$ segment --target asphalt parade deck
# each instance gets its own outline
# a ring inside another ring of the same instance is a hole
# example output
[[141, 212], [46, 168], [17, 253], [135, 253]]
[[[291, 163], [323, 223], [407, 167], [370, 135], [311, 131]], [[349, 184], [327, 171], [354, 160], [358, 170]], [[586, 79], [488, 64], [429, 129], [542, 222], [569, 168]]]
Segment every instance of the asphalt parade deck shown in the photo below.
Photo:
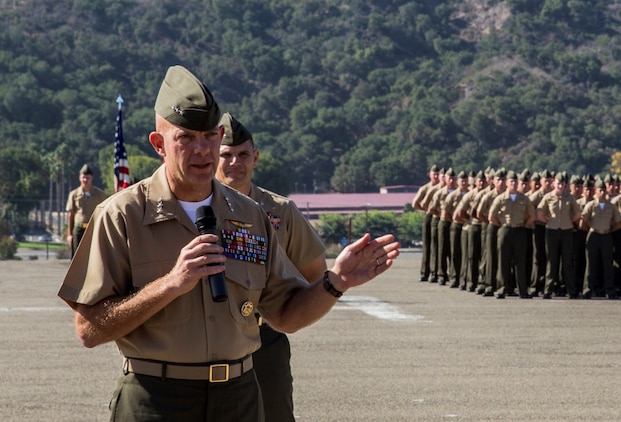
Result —
[[[619, 421], [621, 413], [621, 301], [555, 299], [551, 300], [483, 297], [435, 284], [418, 282], [419, 253], [406, 252], [398, 259], [393, 268], [370, 283], [348, 292], [328, 315], [314, 325], [291, 335], [296, 420], [303, 422], [398, 421]], [[45, 259], [0, 262], [0, 421], [108, 421], [108, 403], [120, 371], [120, 358], [113, 343], [86, 350], [74, 335], [71, 310], [55, 295], [69, 261]]]

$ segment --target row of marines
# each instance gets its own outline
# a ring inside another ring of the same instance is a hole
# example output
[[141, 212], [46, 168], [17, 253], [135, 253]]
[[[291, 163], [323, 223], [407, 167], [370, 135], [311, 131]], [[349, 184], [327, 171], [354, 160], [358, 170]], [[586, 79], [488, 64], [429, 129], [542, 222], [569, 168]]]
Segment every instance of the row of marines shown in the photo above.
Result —
[[554, 296], [567, 296], [571, 299], [599, 297], [618, 300], [621, 289], [621, 200], [620, 193], [621, 179], [614, 174], [603, 177], [569, 175], [565, 172], [553, 172], [546, 170], [533, 174], [527, 169], [519, 173], [502, 169], [457, 174], [452, 168], [445, 170], [433, 165], [429, 173], [429, 182], [421, 187], [412, 201], [413, 208], [424, 212], [423, 229], [423, 252], [420, 281], [434, 282], [485, 296], [503, 299], [507, 296], [517, 296], [526, 299], [542, 295], [543, 299], [550, 299]]

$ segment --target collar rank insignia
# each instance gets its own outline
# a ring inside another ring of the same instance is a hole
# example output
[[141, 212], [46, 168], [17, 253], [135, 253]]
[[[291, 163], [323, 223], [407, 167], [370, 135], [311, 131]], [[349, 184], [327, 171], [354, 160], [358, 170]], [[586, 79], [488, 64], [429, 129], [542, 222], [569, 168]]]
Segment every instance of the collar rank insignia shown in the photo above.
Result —
[[226, 195], [225, 198], [224, 198], [231, 212], [234, 212], [234, 209], [230, 200]]

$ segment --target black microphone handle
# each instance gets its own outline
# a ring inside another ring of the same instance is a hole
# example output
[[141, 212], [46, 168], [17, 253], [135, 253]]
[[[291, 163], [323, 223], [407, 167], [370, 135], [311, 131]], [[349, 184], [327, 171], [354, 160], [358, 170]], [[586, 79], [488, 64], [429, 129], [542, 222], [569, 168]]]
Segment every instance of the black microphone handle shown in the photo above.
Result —
[[[226, 286], [226, 282], [224, 272], [222, 272], [215, 274], [208, 276], [209, 282], [212, 298], [214, 302], [222, 302], [228, 300], [228, 294]], [[213, 265], [219, 265], [217, 264], [210, 264]]]
[[[215, 234], [216, 226], [216, 219], [212, 209], [210, 206], [202, 206], [197, 209], [196, 216], [196, 225], [200, 234]], [[210, 275], [208, 277], [213, 302], [222, 302], [228, 300], [228, 295], [224, 271], [216, 274]], [[221, 265], [217, 263], [209, 264], [210, 266]]]

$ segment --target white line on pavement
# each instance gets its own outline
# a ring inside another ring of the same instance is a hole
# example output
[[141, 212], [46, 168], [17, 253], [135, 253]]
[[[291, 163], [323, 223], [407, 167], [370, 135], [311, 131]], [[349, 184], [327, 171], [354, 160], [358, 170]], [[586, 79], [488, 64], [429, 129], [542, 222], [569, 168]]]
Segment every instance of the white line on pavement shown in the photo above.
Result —
[[56, 306], [54, 307], [9, 307], [11, 308], [5, 307], [0, 307], [0, 312], [51, 312], [66, 311], [71, 309], [67, 307], [62, 307]]
[[[349, 297], [342, 297], [334, 308], [339, 309], [354, 309], [359, 310], [379, 319], [393, 321], [424, 321], [425, 317], [421, 315], [417, 315], [405, 314], [399, 311], [399, 309], [393, 305], [379, 300], [373, 297], [355, 296]], [[345, 305], [340, 307], [339, 304]]]

